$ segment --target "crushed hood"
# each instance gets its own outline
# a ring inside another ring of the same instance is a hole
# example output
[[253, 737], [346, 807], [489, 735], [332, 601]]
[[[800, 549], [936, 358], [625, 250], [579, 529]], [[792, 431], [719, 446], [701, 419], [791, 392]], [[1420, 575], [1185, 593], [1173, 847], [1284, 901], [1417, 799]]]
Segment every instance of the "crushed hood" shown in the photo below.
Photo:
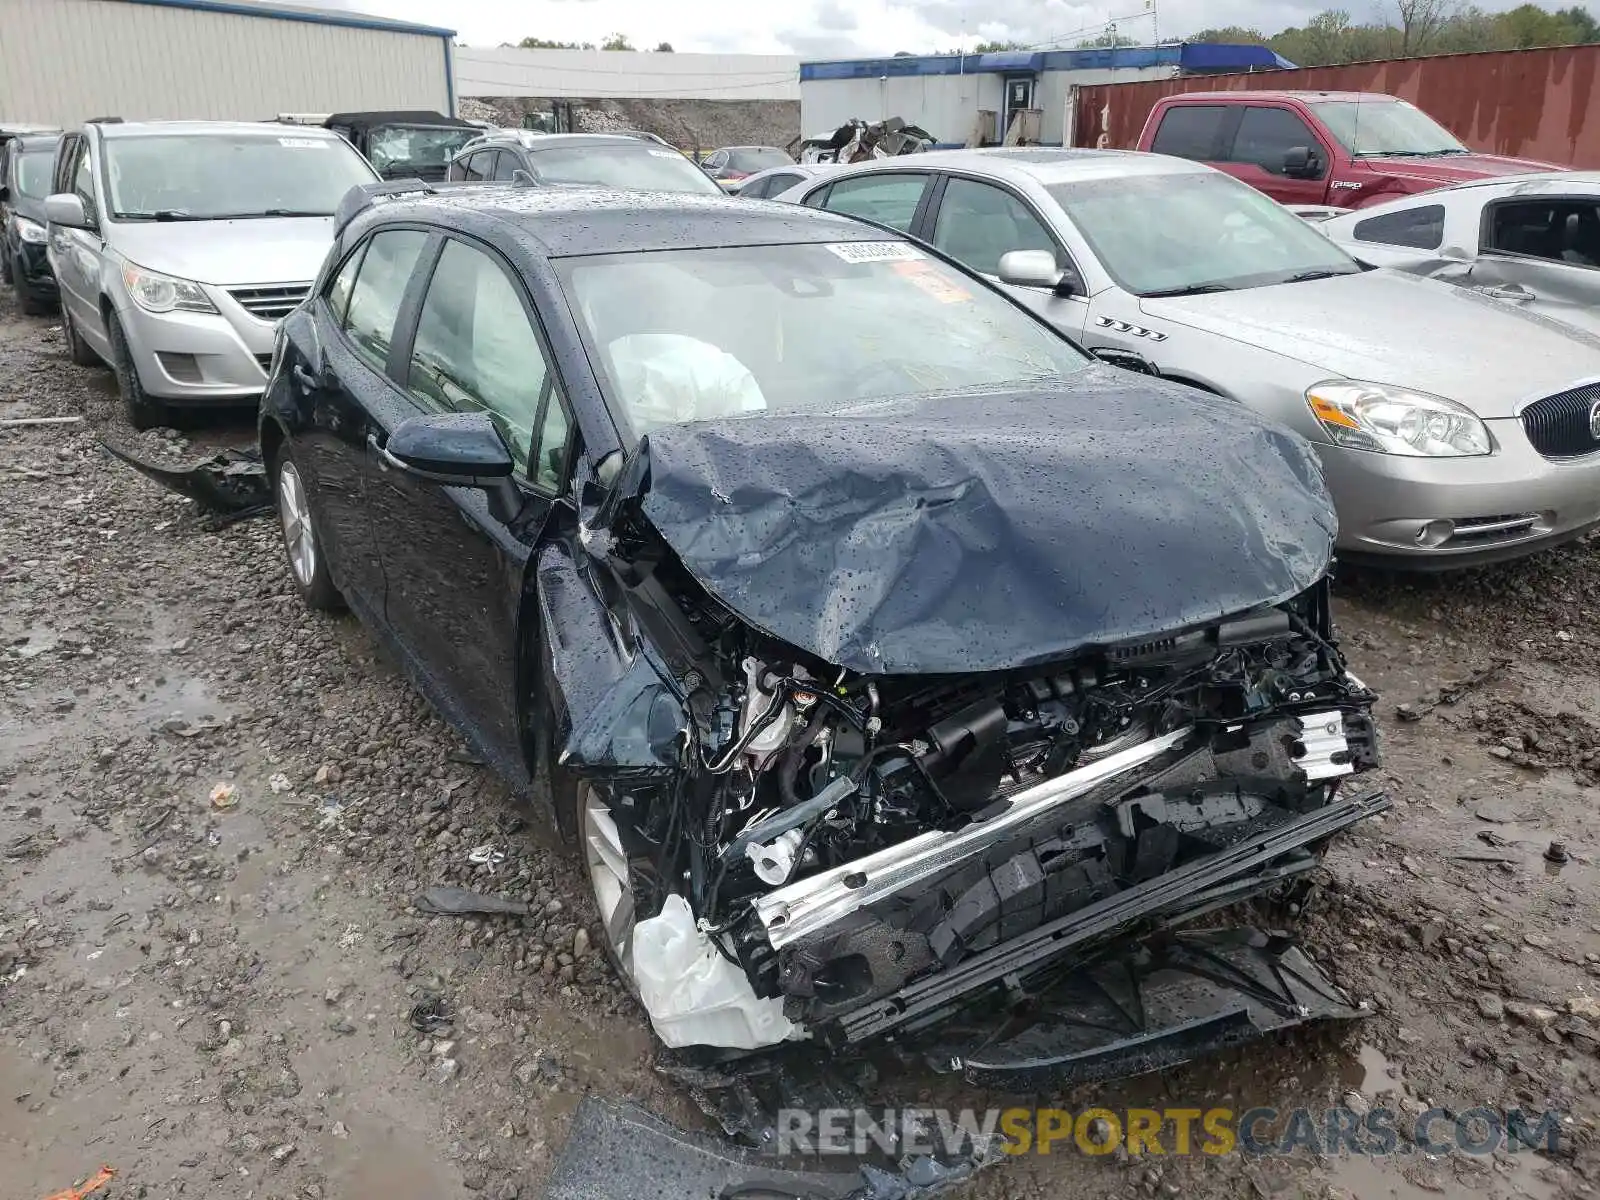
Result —
[[1337, 523], [1310, 444], [1232, 402], [1098, 366], [1068, 380], [1020, 391], [947, 393], [879, 402], [836, 413], [778, 412], [667, 426], [648, 434], [619, 482], [621, 497], [640, 496], [643, 513], [700, 584], [750, 624], [827, 662], [870, 674], [982, 672], [1047, 663], [1089, 645], [1165, 633], [1289, 597], [1313, 583], [1327, 567]]
[[1535, 160], [1475, 153], [1466, 155], [1428, 156], [1379, 156], [1366, 158], [1363, 164], [1380, 173], [1380, 179], [1365, 186], [1363, 194], [1385, 191], [1382, 182], [1390, 180], [1414, 183], [1421, 182], [1437, 187], [1492, 177], [1570, 170], [1567, 166]]
[[[1143, 298], [1141, 312], [1312, 364], [1324, 373], [1411, 388], [1456, 400], [1485, 418], [1512, 417], [1521, 403], [1600, 378], [1600, 338], [1574, 331], [1570, 326], [1462, 288], [1384, 268], [1326, 279], [1186, 297]], [[1493, 347], [1516, 347], [1515, 353], [1500, 353]]]

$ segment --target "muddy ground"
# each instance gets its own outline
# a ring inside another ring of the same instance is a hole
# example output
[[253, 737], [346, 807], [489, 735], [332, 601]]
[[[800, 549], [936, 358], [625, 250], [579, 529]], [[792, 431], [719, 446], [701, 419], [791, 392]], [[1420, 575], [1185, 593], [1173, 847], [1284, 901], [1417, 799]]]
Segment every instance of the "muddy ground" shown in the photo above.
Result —
[[[678, 1087], [657, 1073], [646, 1025], [592, 947], [592, 909], [577, 869], [405, 683], [356, 621], [310, 614], [291, 593], [272, 520], [208, 528], [185, 502], [106, 458], [97, 439], [156, 449], [250, 440], [249, 420], [171, 434], [135, 434], [121, 423], [107, 372], [69, 364], [54, 320], [19, 317], [7, 294], [0, 302], [0, 418], [81, 414], [82, 424], [0, 430], [0, 1200], [36, 1200], [111, 1164], [118, 1174], [106, 1197], [537, 1197], [582, 1096], [631, 1097], [680, 1124], [700, 1119]], [[1600, 896], [1593, 856], [1600, 844], [1600, 542], [1514, 565], [1432, 580], [1341, 572], [1337, 618], [1354, 670], [1383, 695], [1384, 771], [1396, 808], [1338, 843], [1326, 862], [1322, 900], [1300, 931], [1307, 950], [1373, 1012], [1351, 1025], [1300, 1030], [1165, 1074], [1038, 1099], [1070, 1108], [1311, 1106], [1565, 1109], [1569, 1116], [1555, 1157], [1398, 1154], [1382, 1159], [1050, 1155], [1009, 1162], [971, 1187], [968, 1196], [1131, 1195], [1396, 1197], [1587, 1194], [1600, 1175], [1594, 1144], [1600, 983]], [[433, 883], [464, 883], [531, 902], [536, 916], [483, 921], [419, 915], [411, 902]], [[453, 1009], [453, 1027], [423, 1035], [407, 1019], [415, 1003], [437, 994]], [[905, 1104], [949, 1091], [912, 1073], [884, 1083], [884, 1101]], [[1441, 688], [1492, 665], [1486, 678], [1431, 708]], [[467, 861], [483, 845], [506, 855], [497, 867]], [[1563, 866], [1542, 857], [1552, 839], [1567, 848]]]

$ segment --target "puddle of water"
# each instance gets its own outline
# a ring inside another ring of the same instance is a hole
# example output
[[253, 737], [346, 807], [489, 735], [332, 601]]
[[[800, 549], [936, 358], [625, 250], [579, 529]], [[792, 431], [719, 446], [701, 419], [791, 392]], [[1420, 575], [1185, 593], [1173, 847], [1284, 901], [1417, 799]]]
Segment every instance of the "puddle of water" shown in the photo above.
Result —
[[1517, 1156], [1508, 1171], [1492, 1160], [1455, 1169], [1447, 1161], [1430, 1162], [1420, 1155], [1402, 1157], [1340, 1157], [1328, 1159], [1322, 1173], [1336, 1192], [1360, 1200], [1484, 1200], [1501, 1197], [1523, 1200], [1556, 1200], [1559, 1190], [1536, 1175], [1547, 1161], [1525, 1151]]
[[1361, 1045], [1356, 1064], [1361, 1074], [1358, 1090], [1365, 1096], [1372, 1097], [1386, 1091], [1402, 1092], [1406, 1090], [1402, 1070], [1390, 1061], [1378, 1048], [1370, 1045]]

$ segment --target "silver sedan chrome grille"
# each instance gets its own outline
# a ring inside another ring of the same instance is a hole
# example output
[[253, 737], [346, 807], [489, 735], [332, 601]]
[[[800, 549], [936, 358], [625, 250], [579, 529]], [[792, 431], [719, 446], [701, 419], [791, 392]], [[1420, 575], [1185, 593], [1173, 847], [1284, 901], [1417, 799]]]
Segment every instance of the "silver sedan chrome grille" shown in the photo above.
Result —
[[1522, 410], [1521, 419], [1527, 437], [1537, 451], [1546, 458], [1567, 458], [1584, 456], [1600, 451], [1600, 384], [1590, 384], [1536, 401]]
[[232, 288], [228, 289], [229, 295], [253, 316], [265, 322], [274, 322], [286, 316], [302, 303], [310, 292], [310, 283], [298, 283]]

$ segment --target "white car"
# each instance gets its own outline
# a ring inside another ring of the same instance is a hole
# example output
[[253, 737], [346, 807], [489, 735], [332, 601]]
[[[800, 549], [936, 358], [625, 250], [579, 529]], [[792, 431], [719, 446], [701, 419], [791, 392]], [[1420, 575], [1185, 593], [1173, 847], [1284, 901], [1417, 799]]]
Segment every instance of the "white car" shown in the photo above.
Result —
[[1358, 260], [1456, 284], [1593, 333], [1600, 333], [1600, 173], [1573, 171], [1492, 178], [1426, 192], [1325, 220], [1317, 228]]
[[1462, 566], [1527, 554], [1600, 525], [1600, 338], [1445, 284], [1389, 270], [1364, 268], [1310, 224], [1255, 189], [1203, 164], [1151, 153], [1021, 148], [933, 152], [848, 166], [780, 197], [870, 220], [909, 234], [994, 281], [1078, 344], [1108, 361], [1228, 396], [1300, 432], [1315, 444], [1339, 511], [1341, 552], [1423, 570]]

